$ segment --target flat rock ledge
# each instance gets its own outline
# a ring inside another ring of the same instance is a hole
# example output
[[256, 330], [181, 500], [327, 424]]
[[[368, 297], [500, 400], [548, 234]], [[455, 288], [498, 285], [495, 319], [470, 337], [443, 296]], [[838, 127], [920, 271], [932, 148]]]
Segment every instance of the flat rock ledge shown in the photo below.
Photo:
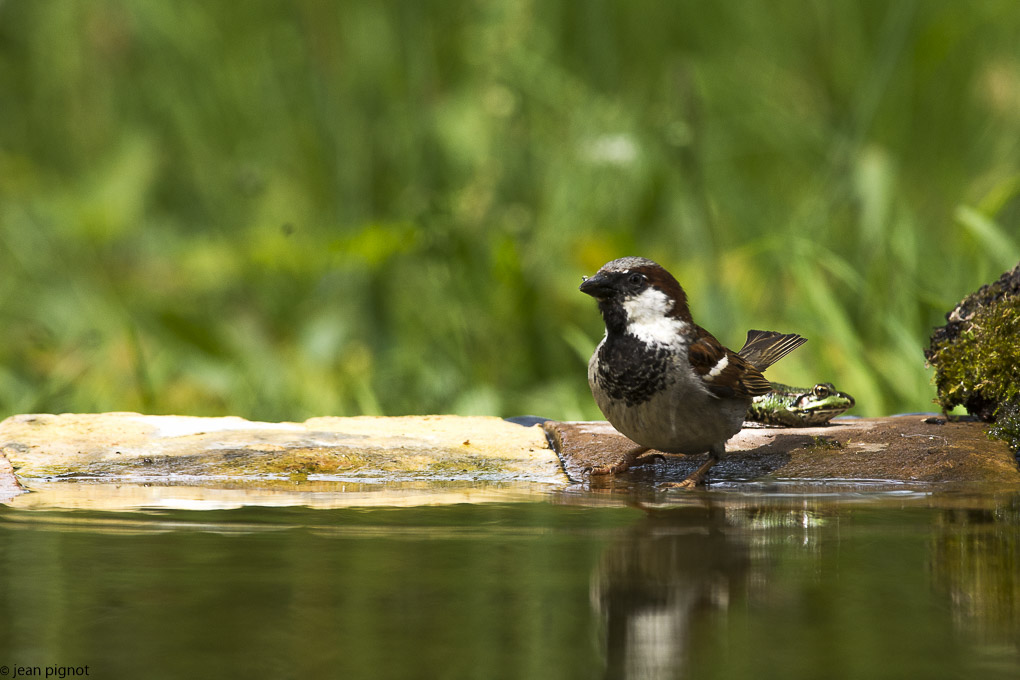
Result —
[[[955, 482], [1009, 486], [1020, 484], [1020, 467], [1006, 443], [988, 438], [985, 425], [978, 422], [947, 422], [945, 418], [928, 415], [912, 415], [877, 418], [838, 418], [827, 426], [804, 428], [746, 427], [727, 442], [725, 455], [709, 474], [709, 482], [731, 480], [747, 481], [780, 480], [827, 483], [832, 481], [928, 484]], [[571, 478], [580, 478], [588, 467], [616, 463], [633, 444], [605, 422], [549, 422], [545, 424]], [[656, 482], [681, 481], [705, 460], [705, 456], [647, 456], [631, 475], [654, 475]], [[616, 482], [612, 477], [591, 478], [592, 486]]]
[[[604, 422], [548, 422], [526, 427], [494, 417], [427, 416], [314, 418], [301, 423], [261, 423], [234, 417], [213, 418], [106, 413], [102, 414], [34, 414], [13, 416], [0, 423], [0, 502], [23, 508], [135, 509], [146, 508], [218, 509], [252, 505], [333, 507], [363, 505], [399, 505], [501, 501], [569, 488], [654, 490], [660, 482], [681, 480], [700, 463], [705, 456], [652, 456], [646, 464], [614, 477], [589, 477], [585, 469], [615, 462], [633, 444]], [[981, 422], [950, 422], [921, 415], [873, 419], [841, 419], [826, 427], [794, 429], [748, 427], [728, 442], [726, 457], [709, 475], [710, 488], [726, 489], [724, 482], [801, 481], [806, 489], [836, 481], [852, 484], [878, 480], [892, 484], [978, 483], [1016, 488], [1020, 483], [1017, 461], [1004, 442], [989, 440]]]
[[12, 416], [0, 423], [0, 459], [8, 463], [7, 474], [0, 468], [0, 501], [21, 507], [104, 508], [170, 507], [203, 509], [258, 505], [307, 505], [325, 507], [355, 505], [475, 502], [567, 485], [567, 478], [541, 427], [523, 427], [495, 417], [424, 416], [416, 417], [321, 417], [298, 423], [259, 423], [236, 417], [151, 416], [134, 413], [34, 414]]

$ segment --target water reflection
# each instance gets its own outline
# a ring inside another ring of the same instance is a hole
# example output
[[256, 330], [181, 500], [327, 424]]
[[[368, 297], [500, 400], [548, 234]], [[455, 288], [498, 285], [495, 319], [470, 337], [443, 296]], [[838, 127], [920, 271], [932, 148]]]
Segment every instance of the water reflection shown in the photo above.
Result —
[[153, 677], [151, 667], [164, 668], [163, 677], [360, 677], [695, 678], [782, 677], [786, 680], [822, 678], [1017, 678], [1020, 670], [1020, 496], [822, 491], [789, 493], [780, 488], [764, 492], [722, 491], [641, 495], [642, 502], [623, 506], [619, 494], [559, 494], [519, 503], [473, 503], [405, 508], [253, 508], [127, 512], [0, 509], [0, 662], [92, 664], [103, 677]]
[[623, 538], [606, 551], [593, 574], [591, 588], [593, 608], [602, 621], [607, 678], [672, 678], [678, 676], [686, 663], [693, 630], [709, 611], [726, 609], [734, 594], [745, 587], [750, 563], [750, 545], [744, 538], [727, 531], [726, 509], [707, 502], [691, 506], [670, 508], [646, 508], [647, 516]]
[[960, 629], [972, 631], [986, 644], [1020, 645], [1020, 495], [1001, 499], [991, 507], [945, 509], [939, 515], [936, 522], [931, 553], [933, 580], [936, 587], [951, 603], [955, 625]]
[[[755, 497], [718, 499], [708, 495], [673, 506], [639, 505], [645, 515], [603, 553], [591, 576], [591, 606], [599, 623], [606, 678], [664, 678], [741, 675], [754, 667], [750, 648], [772, 654], [790, 644], [798, 653], [790, 677], [808, 677], [832, 668], [835, 659], [849, 659], [848, 677], [888, 674], [900, 664], [904, 670], [928, 666], [936, 678], [971, 669], [1012, 674], [1020, 670], [1020, 497], [1012, 495], [990, 501], [941, 497], [884, 500]], [[927, 563], [931, 581], [917, 570]], [[870, 660], [859, 652], [871, 648]]]

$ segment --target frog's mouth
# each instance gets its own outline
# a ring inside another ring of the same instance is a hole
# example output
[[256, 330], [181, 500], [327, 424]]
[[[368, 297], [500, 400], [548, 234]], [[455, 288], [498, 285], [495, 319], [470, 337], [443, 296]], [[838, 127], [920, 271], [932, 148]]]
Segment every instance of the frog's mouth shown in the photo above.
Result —
[[823, 401], [812, 403], [811, 399], [820, 396], [814, 392], [807, 392], [797, 396], [790, 410], [798, 414], [802, 417], [816, 419], [823, 419], [827, 417], [833, 417], [842, 413], [856, 405], [854, 399], [848, 395], [841, 395], [846, 403], [836, 404], [830, 404]]
[[836, 406], [812, 405], [812, 406], [796, 408], [793, 410], [804, 415], [833, 415], [838, 414], [849, 409], [851, 406]]
[[840, 415], [848, 408], [817, 405], [812, 407], [799, 409], [795, 408], [789, 409], [804, 425], [809, 426], [825, 425], [833, 418]]

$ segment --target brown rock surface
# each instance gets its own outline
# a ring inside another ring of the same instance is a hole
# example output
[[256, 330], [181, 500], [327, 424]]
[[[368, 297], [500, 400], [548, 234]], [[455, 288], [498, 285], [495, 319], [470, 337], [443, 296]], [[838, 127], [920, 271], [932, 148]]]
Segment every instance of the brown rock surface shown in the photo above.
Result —
[[[726, 443], [727, 454], [709, 475], [709, 480], [795, 479], [800, 480], [884, 480], [892, 482], [989, 482], [999, 484], [1020, 484], [1020, 471], [1010, 449], [1002, 442], [988, 439], [982, 422], [946, 422], [941, 418], [918, 416], [900, 416], [869, 419], [838, 419], [828, 426], [808, 428], [747, 427]], [[633, 444], [605, 422], [545, 423], [570, 477], [578, 481], [587, 479], [586, 468], [616, 463]], [[641, 459], [649, 462], [634, 471], [640, 475], [654, 469], [655, 481], [680, 481], [704, 460], [704, 455], [687, 456], [666, 456], [656, 463], [656, 457]], [[595, 478], [591, 479], [593, 486], [609, 480]]]

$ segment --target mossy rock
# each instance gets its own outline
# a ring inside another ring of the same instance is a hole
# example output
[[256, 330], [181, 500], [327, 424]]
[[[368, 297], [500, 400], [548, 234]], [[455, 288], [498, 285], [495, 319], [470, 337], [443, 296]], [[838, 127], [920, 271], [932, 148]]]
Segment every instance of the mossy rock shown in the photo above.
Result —
[[924, 352], [928, 361], [935, 369], [935, 381], [940, 405], [945, 411], [961, 404], [972, 414], [987, 422], [994, 422], [998, 415], [1020, 404], [1020, 279], [1020, 263], [993, 283], [985, 286], [963, 300], [946, 316], [948, 323], [933, 332], [929, 348]]
[[1020, 461], [1020, 405], [1014, 403], [1002, 408], [997, 415], [996, 424], [989, 428], [989, 436], [1005, 441]]

